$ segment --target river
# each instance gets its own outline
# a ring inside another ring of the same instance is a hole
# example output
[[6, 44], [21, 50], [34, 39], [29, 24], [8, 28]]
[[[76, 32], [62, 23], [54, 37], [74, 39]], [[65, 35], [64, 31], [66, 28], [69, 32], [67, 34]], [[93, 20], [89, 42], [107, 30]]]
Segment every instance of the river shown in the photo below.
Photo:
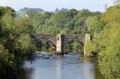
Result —
[[66, 54], [63, 56], [50, 57], [49, 59], [42, 58], [38, 56], [35, 56], [35, 57], [34, 61], [25, 61], [24, 65], [24, 69], [26, 69], [26, 71], [25, 78], [23, 79], [103, 79], [103, 78], [99, 72], [99, 69], [97, 67], [97, 63], [96, 61], [97, 59], [93, 57], [82, 57], [81, 54], [75, 54], [69, 53], [71, 54]]

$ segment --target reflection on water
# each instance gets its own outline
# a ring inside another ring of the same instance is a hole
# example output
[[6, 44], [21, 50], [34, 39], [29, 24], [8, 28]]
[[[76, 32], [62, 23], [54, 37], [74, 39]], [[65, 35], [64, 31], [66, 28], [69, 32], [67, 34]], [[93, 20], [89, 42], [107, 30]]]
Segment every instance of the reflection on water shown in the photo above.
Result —
[[62, 68], [62, 64], [61, 60], [57, 60], [56, 63], [56, 74], [57, 78], [55, 79], [61, 79], [61, 78], [62, 74], [61, 76]]
[[32, 63], [28, 61], [26, 61], [24, 67], [26, 69], [30, 69], [28, 68], [32, 69], [31, 73], [29, 73], [29, 78], [25, 78], [28, 79], [96, 79], [95, 76], [94, 65], [95, 67], [94, 62], [90, 62], [94, 60], [92, 58], [88, 59], [81, 57], [80, 54], [67, 54], [69, 55], [65, 55], [61, 57], [52, 58], [48, 59], [42, 59], [37, 56], [36, 56], [34, 61]]

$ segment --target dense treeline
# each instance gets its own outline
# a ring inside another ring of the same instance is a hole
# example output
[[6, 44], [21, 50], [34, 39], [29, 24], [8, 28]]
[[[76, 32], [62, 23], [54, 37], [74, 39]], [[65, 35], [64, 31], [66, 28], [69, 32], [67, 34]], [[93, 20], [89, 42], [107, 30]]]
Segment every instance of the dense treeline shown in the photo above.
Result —
[[[87, 22], [89, 26], [89, 28], [88, 29], [90, 33], [91, 33], [93, 37], [92, 41], [88, 41], [88, 44], [86, 46], [87, 52], [90, 53], [98, 53], [99, 55], [99, 67], [101, 72], [105, 77], [107, 79], [120, 79], [120, 66], [119, 68], [120, 64], [120, 6], [118, 3], [117, 5], [109, 7], [105, 13], [103, 13], [100, 15], [95, 16], [88, 19]], [[118, 0], [117, 0], [115, 1], [120, 1]]]
[[0, 79], [14, 79], [16, 74], [17, 69], [22, 67], [23, 60], [28, 59], [28, 57], [33, 56], [32, 54], [33, 54], [34, 49], [30, 35], [32, 33], [32, 29], [33, 27], [31, 23], [28, 18], [22, 18], [18, 20], [15, 20], [15, 11], [9, 7], [0, 7]]
[[86, 19], [92, 16], [100, 14], [100, 12], [92, 12], [86, 9], [85, 9], [78, 11], [75, 9], [71, 9], [66, 11], [62, 10], [64, 11], [54, 12], [48, 12], [40, 13], [34, 10], [29, 10], [27, 13], [30, 20], [31, 20], [34, 27], [33, 29], [34, 33], [41, 34], [59, 34], [57, 33], [64, 34], [79, 34], [87, 32], [86, 28], [87, 29]]

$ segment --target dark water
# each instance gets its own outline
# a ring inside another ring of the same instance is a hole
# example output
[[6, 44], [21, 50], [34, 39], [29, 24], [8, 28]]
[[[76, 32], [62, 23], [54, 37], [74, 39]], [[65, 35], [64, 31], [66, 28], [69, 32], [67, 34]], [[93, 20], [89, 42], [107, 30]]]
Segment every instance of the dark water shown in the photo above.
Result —
[[26, 76], [28, 76], [24, 79], [103, 79], [99, 72], [97, 71], [99, 71], [96, 65], [97, 64], [96, 59], [97, 58], [89, 58], [91, 57], [87, 58], [83, 57], [79, 54], [68, 54], [68, 55], [53, 57], [52, 57], [48, 59], [44, 59], [38, 56], [36, 56], [34, 61], [30, 62], [32, 61], [25, 61], [25, 63], [24, 68], [25, 68], [27, 73]]

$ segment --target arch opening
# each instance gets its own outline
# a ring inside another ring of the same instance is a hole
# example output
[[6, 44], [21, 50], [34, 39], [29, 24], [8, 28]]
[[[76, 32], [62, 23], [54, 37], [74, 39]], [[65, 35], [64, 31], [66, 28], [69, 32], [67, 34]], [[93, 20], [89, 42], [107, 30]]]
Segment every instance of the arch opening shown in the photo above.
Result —
[[36, 49], [36, 51], [47, 52], [52, 52], [56, 51], [56, 46], [52, 41], [44, 39], [41, 39], [37, 41], [35, 45]]
[[81, 41], [77, 40], [71, 40], [67, 42], [64, 44], [64, 52], [68, 52], [79, 53], [83, 53], [84, 51], [84, 45]]

